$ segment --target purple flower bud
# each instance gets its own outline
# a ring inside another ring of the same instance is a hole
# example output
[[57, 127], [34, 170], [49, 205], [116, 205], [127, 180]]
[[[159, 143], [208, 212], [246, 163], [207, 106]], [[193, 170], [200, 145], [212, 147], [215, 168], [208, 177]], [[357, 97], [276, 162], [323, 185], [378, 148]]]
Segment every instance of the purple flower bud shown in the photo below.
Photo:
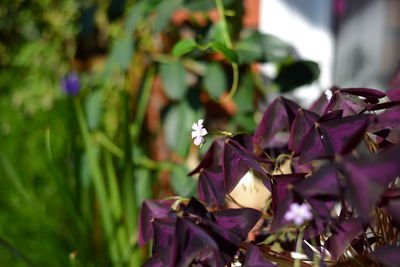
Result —
[[75, 73], [77, 72], [70, 72], [62, 78], [61, 83], [61, 87], [66, 94], [74, 96], [78, 94], [80, 87], [79, 80], [79, 76]]

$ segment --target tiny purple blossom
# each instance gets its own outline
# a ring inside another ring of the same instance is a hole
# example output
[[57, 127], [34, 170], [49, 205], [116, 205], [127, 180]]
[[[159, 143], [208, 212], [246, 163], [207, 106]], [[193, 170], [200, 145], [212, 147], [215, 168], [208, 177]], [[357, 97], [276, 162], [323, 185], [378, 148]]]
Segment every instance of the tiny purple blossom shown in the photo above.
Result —
[[62, 78], [61, 83], [61, 87], [64, 91], [66, 94], [75, 96], [76, 95], [78, 94], [80, 87], [79, 80], [79, 76], [74, 72], [70, 72]]
[[206, 129], [203, 126], [203, 121], [205, 121], [201, 119], [197, 121], [199, 122], [193, 124], [192, 129], [193, 130], [191, 134], [191, 135], [194, 140], [194, 144], [197, 146], [199, 146], [205, 142], [204, 136], [208, 133]]
[[308, 204], [304, 203], [300, 205], [297, 203], [292, 203], [289, 208], [284, 217], [285, 220], [294, 222], [297, 225], [301, 225], [306, 221], [311, 220], [313, 216], [310, 210], [310, 206]]

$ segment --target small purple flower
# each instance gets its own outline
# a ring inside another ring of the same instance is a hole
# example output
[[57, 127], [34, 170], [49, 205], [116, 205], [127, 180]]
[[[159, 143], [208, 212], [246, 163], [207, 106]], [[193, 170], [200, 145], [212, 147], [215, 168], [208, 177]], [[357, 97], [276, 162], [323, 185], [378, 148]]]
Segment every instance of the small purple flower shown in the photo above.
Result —
[[61, 83], [61, 87], [64, 91], [66, 94], [74, 96], [78, 94], [80, 87], [79, 80], [79, 76], [75, 73], [77, 72], [70, 72], [62, 78]]
[[192, 129], [193, 130], [191, 134], [191, 135], [194, 140], [194, 144], [197, 146], [199, 146], [205, 142], [204, 136], [208, 133], [206, 129], [203, 126], [203, 120], [201, 119], [197, 121], [199, 122], [193, 124]]
[[304, 203], [300, 205], [297, 203], [292, 203], [289, 208], [284, 217], [285, 220], [294, 222], [297, 225], [301, 225], [306, 221], [311, 220], [313, 216], [310, 210], [310, 206], [308, 204]]

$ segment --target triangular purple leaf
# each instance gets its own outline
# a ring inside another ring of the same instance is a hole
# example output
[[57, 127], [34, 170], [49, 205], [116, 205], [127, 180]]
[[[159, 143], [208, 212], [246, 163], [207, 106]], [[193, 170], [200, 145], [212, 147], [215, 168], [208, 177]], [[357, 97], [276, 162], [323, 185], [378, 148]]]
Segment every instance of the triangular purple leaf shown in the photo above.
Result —
[[176, 230], [172, 245], [172, 252], [168, 266], [173, 267], [185, 267], [190, 266], [193, 261], [206, 263], [213, 267], [218, 267], [227, 264], [221, 258], [219, 254], [219, 248], [217, 244], [211, 236], [199, 226], [190, 220], [185, 218], [177, 217]]
[[275, 267], [276, 265], [269, 262], [264, 259], [261, 252], [256, 245], [252, 244], [249, 244], [248, 249], [247, 247], [246, 254], [244, 264], [244, 266], [249, 267]]
[[361, 223], [356, 220], [348, 220], [340, 223], [339, 227], [333, 233], [329, 238], [326, 243], [326, 247], [332, 255], [332, 259], [336, 261], [340, 256], [342, 256], [346, 249], [350, 244], [352, 240], [362, 233], [363, 228]]
[[139, 246], [145, 245], [148, 241], [152, 239], [153, 235], [153, 230], [151, 225], [151, 221], [155, 218], [160, 218], [167, 217], [169, 212], [172, 210], [170, 206], [173, 203], [170, 201], [163, 201], [147, 199], [143, 201], [141, 210], [140, 214], [138, 230], [139, 232], [139, 237], [138, 242]]
[[290, 132], [290, 137], [288, 145], [289, 150], [296, 151], [298, 152], [302, 140], [309, 130], [313, 127], [315, 122], [320, 118], [317, 114], [307, 110], [299, 109], [295, 119], [292, 124]]
[[273, 141], [274, 136], [279, 132], [285, 129], [289, 131], [292, 123], [296, 115], [297, 111], [300, 107], [294, 102], [283, 97], [280, 97], [273, 101], [264, 113], [262, 118], [256, 130], [254, 135], [255, 139], [260, 146], [264, 148], [275, 145], [275, 141]]
[[391, 149], [375, 156], [358, 159], [347, 158], [342, 160], [339, 165], [339, 168], [346, 178], [346, 186], [347, 194], [351, 204], [355, 207], [363, 221], [363, 222], [367, 222], [371, 212], [374, 206], [380, 198], [381, 194], [386, 188], [396, 177], [400, 175], [400, 147], [397, 146], [395, 149]]
[[224, 144], [225, 140], [225, 138], [217, 138], [213, 143], [209, 149], [204, 156], [201, 162], [200, 163], [193, 171], [188, 174], [190, 176], [200, 172], [203, 169], [214, 168], [212, 167], [220, 166], [222, 163], [222, 157], [221, 157]]
[[224, 203], [226, 193], [225, 186], [224, 177], [221, 166], [217, 166], [219, 167], [210, 168], [201, 172], [199, 177], [197, 190], [200, 201], [201, 200], [209, 205], [222, 206]]
[[250, 231], [256, 224], [260, 218], [261, 214], [258, 210], [253, 209], [249, 208], [243, 208], [241, 209], [228, 209], [220, 211], [213, 212], [217, 224], [222, 227], [236, 234], [240, 239], [245, 240], [247, 236]]

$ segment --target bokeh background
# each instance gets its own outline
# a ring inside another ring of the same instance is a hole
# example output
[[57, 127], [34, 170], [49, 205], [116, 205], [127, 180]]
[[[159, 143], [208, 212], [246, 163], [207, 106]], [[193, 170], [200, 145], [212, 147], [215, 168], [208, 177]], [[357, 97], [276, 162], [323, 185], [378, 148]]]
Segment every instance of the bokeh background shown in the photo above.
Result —
[[[141, 202], [147, 198], [163, 198], [175, 195], [186, 197], [196, 194], [196, 179], [187, 177], [211, 142], [212, 138], [200, 149], [194, 146], [190, 138], [191, 124], [204, 117], [207, 130], [252, 133], [265, 107], [277, 96], [282, 94], [307, 106], [332, 84], [343, 87], [370, 87], [383, 90], [399, 87], [398, 56], [400, 20], [399, 1], [335, 0], [248, 0], [244, 1], [226, 0], [97, 0], [89, 1], [67, 0], [2, 0], [0, 7], [0, 266], [139, 266], [150, 254], [149, 248], [137, 248], [137, 221]], [[71, 84], [61, 82], [72, 74], [78, 76], [79, 92], [73, 95], [70, 90]], [[238, 77], [236, 94], [229, 96]]]

